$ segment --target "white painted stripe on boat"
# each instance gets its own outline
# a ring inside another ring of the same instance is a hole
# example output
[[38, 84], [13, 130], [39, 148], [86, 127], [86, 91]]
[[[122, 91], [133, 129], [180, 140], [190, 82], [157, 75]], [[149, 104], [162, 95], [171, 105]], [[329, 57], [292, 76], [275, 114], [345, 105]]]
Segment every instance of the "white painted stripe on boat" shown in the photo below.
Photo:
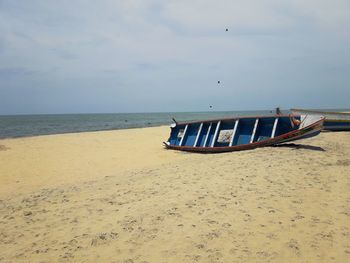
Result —
[[207, 136], [206, 134], [203, 146], [204, 148], [207, 144], [207, 140], [208, 142], [209, 135], [211, 128], [211, 127], [213, 123], [211, 122], [208, 129]]
[[251, 144], [254, 140], [254, 139], [256, 132], [259, 120], [260, 119], [256, 119], [254, 127], [250, 141]]
[[275, 136], [276, 131], [279, 119], [280, 118], [275, 118], [275, 119], [272, 132], [271, 137], [272, 138], [276, 137]]
[[194, 146], [195, 148], [198, 142], [199, 137], [203, 126], [203, 123], [201, 123], [195, 140], [193, 147]]
[[218, 133], [220, 126], [221, 122], [220, 120], [217, 124], [213, 139], [211, 145], [211, 147], [214, 147], [214, 143], [215, 144]]
[[188, 123], [185, 127], [183, 135], [180, 141], [179, 146], [182, 146], [183, 141], [185, 137], [188, 127]]
[[238, 127], [239, 121], [240, 120], [236, 120], [235, 123], [231, 139], [229, 145], [230, 146], [232, 146], [236, 132]]

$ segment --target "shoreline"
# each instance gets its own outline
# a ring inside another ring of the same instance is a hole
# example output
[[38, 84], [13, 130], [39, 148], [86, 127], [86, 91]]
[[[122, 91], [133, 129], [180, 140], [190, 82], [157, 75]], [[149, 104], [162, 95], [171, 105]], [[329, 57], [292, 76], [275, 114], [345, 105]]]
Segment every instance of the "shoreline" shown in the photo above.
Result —
[[96, 130], [76, 131], [71, 132], [53, 133], [47, 134], [27, 135], [15, 137], [0, 137], [0, 142], [3, 140], [20, 139], [25, 138], [29, 138], [45, 136], [53, 136], [58, 135], [75, 134], [85, 133], [96, 132], [100, 132], [117, 131], [121, 130], [140, 129], [148, 128], [163, 127], [169, 127], [170, 125], [165, 124], [159, 124], [161, 125], [148, 126], [140, 127], [136, 127], [116, 128], [108, 129]]
[[[81, 114], [74, 114], [22, 115], [0, 115], [0, 140], [5, 139], [21, 138], [72, 133], [107, 131], [114, 131], [127, 129], [131, 129], [166, 126], [172, 123], [171, 118], [174, 117], [182, 122], [229, 118], [233, 118], [237, 116], [273, 115], [273, 111], [269, 110], [250, 110], [248, 111], [214, 111], [192, 112], [173, 112], [151, 113], [133, 113]], [[65, 115], [65, 119], [59, 118]], [[99, 116], [98, 120], [93, 116]], [[131, 115], [128, 117], [123, 115]], [[139, 115], [142, 115], [141, 120]], [[289, 112], [287, 109], [285, 113]], [[115, 116], [112, 118], [109, 116]]]

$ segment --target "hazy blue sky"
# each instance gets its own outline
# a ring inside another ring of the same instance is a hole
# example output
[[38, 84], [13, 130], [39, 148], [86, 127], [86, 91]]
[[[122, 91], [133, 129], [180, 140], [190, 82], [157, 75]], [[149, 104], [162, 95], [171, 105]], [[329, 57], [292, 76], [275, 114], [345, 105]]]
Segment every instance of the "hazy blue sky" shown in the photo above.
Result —
[[0, 0], [0, 114], [39, 113], [188, 111], [209, 110], [209, 104], [216, 110], [234, 110], [269, 109], [279, 105], [284, 108], [295, 107], [324, 108], [350, 108], [350, 0], [344, 0], [215, 0], [167, 0], [125, 0], [121, 1], [103, 0], [96, 1], [80, 0], [21, 0]]

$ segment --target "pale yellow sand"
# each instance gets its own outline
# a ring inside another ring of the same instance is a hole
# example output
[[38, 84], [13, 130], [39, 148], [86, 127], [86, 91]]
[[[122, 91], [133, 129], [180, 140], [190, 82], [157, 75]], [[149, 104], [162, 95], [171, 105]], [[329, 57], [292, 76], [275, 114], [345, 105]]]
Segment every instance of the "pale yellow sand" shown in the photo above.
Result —
[[163, 150], [161, 142], [167, 138], [169, 129], [165, 127], [36, 137], [0, 141], [0, 262], [210, 262], [348, 262], [350, 254], [350, 133], [323, 133], [317, 137], [296, 142], [300, 147], [272, 147], [233, 153], [210, 155], [192, 154]]

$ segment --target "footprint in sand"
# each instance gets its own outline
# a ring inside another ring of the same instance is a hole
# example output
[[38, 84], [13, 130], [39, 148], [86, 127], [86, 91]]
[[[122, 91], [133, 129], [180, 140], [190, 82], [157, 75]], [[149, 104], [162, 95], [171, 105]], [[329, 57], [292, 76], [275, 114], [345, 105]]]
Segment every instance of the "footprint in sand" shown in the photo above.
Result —
[[287, 245], [295, 254], [300, 255], [300, 247], [298, 241], [294, 239], [291, 239], [287, 244]]
[[9, 148], [4, 145], [0, 145], [0, 151], [5, 151], [11, 149]]
[[91, 246], [98, 246], [106, 243], [111, 240], [116, 239], [118, 238], [119, 234], [115, 232], [111, 232], [107, 233], [100, 233], [94, 237], [91, 241]]

